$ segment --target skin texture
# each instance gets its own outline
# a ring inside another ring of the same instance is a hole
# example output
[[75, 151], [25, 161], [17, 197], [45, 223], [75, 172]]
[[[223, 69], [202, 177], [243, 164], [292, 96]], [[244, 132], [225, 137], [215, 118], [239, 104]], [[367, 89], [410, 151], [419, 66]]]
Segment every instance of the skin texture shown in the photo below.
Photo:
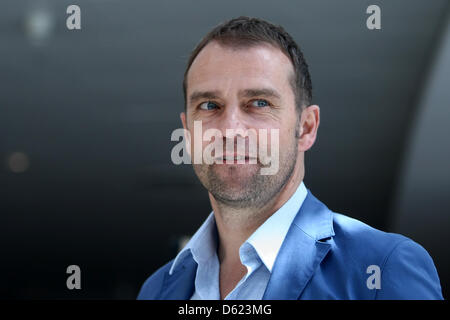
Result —
[[[296, 109], [294, 92], [289, 81], [294, 72], [293, 66], [289, 59], [281, 50], [268, 44], [260, 44], [256, 46], [243, 48], [233, 48], [214, 41], [206, 45], [195, 59], [187, 75], [187, 100], [186, 113], [181, 113], [180, 117], [184, 128], [190, 131], [191, 137], [194, 136], [194, 121], [202, 121], [202, 131], [213, 128], [222, 131], [224, 147], [226, 139], [231, 139], [235, 143], [238, 136], [227, 136], [226, 129], [269, 129], [279, 129], [279, 171], [273, 175], [260, 175], [260, 169], [263, 164], [259, 161], [255, 164], [194, 164], [194, 170], [199, 179], [208, 191], [215, 218], [219, 236], [218, 255], [220, 263], [220, 291], [222, 300], [248, 271], [239, 259], [239, 248], [257, 228], [292, 196], [304, 177], [304, 152], [310, 148], [315, 141], [320, 119], [319, 107], [315, 105], [307, 106], [300, 112]], [[188, 147], [193, 155], [194, 147], [193, 141], [188, 141]], [[258, 92], [261, 89], [269, 89], [276, 95]], [[203, 150], [211, 141], [203, 141]]]

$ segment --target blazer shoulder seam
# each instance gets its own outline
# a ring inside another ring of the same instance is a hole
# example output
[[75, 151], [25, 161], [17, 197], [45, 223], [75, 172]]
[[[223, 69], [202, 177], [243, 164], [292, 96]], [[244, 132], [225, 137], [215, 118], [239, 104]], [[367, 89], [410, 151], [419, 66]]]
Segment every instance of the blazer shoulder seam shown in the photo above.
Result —
[[[403, 243], [408, 241], [412, 241], [411, 239], [405, 238], [407, 239], [403, 239], [393, 246], [393, 247], [385, 257], [382, 263], [380, 276], [382, 279], [385, 266], [386, 266], [388, 261], [392, 255], [395, 250]], [[374, 299], [376, 300], [378, 293], [379, 290], [375, 290], [375, 292]]]

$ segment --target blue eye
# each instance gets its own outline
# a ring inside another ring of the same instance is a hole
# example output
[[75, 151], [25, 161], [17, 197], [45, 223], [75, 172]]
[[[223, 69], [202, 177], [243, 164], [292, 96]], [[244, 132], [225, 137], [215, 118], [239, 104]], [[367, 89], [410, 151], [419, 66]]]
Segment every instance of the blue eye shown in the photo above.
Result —
[[205, 110], [211, 110], [217, 107], [218, 106], [214, 103], [210, 101], [206, 101], [208, 102], [205, 102], [201, 104], [200, 105], [200, 109]]
[[258, 99], [253, 101], [252, 100], [251, 105], [259, 108], [264, 107], [270, 106], [269, 105], [268, 101], [260, 99]]

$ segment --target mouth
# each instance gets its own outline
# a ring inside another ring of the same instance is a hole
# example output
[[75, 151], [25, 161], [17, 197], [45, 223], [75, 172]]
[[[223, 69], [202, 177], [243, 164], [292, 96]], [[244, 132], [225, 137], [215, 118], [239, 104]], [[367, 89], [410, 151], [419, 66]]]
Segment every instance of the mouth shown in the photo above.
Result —
[[216, 157], [215, 160], [217, 164], [217, 162], [221, 162], [224, 164], [251, 164], [249, 163], [256, 164], [257, 162], [257, 158], [244, 155], [225, 155], [222, 157]]

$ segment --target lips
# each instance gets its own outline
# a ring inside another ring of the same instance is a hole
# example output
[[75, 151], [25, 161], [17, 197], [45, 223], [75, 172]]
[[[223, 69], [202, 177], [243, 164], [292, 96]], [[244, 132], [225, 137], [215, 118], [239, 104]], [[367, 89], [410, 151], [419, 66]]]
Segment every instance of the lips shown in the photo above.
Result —
[[247, 160], [250, 158], [247, 156], [238, 155], [234, 156], [232, 155], [230, 156], [225, 156], [224, 155], [223, 160]]
[[233, 161], [233, 163], [236, 163], [238, 161], [245, 161], [245, 163], [247, 163], [251, 160], [256, 161], [257, 158], [255, 157], [251, 157], [247, 155], [225, 155], [222, 157], [216, 157], [215, 160], [217, 161], [221, 160], [224, 162], [228, 162]]

